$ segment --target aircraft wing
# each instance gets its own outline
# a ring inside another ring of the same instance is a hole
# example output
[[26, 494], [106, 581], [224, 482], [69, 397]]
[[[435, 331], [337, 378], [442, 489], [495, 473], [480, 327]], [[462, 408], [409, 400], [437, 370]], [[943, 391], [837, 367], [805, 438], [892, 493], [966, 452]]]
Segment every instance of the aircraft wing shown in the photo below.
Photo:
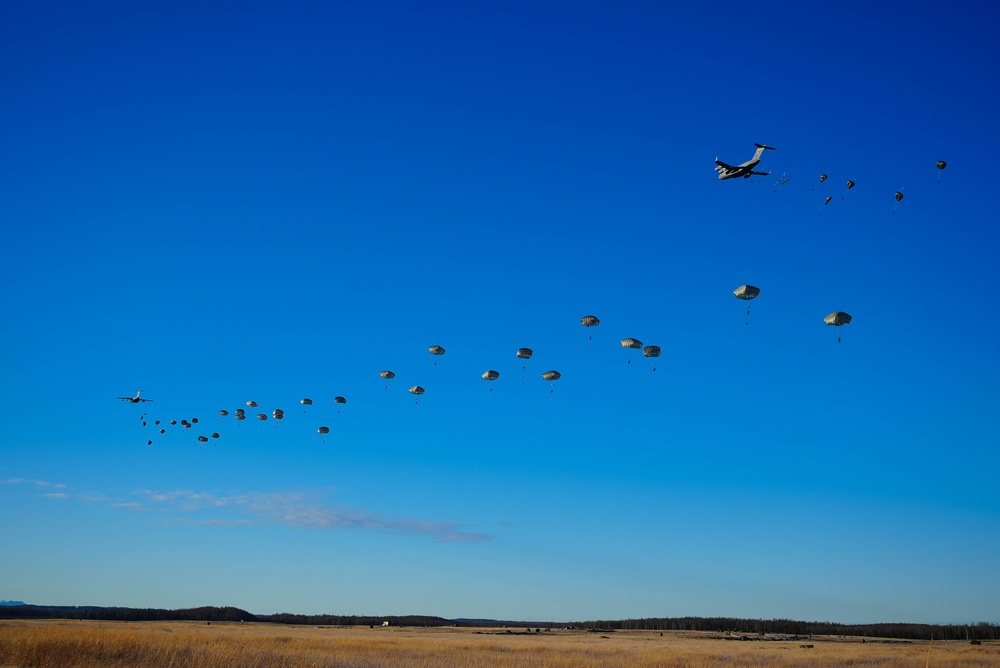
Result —
[[122, 400], [131, 401], [131, 397], [128, 397], [118, 396], [115, 398]]
[[155, 400], [146, 399], [144, 398], [140, 398], [139, 401], [142, 402], [151, 402]]
[[751, 175], [757, 175], [768, 176], [772, 173], [770, 172], [765, 172], [751, 171], [747, 173]]
[[715, 162], [717, 165], [730, 170], [735, 169], [735, 166], [733, 166], [716, 159]]

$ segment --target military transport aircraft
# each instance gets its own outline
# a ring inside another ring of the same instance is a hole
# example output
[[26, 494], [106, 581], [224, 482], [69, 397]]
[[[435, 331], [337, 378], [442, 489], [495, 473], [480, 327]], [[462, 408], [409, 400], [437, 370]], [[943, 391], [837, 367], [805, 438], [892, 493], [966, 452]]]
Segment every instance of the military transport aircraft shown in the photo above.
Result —
[[719, 174], [719, 180], [741, 177], [748, 178], [752, 175], [769, 175], [771, 172], [764, 172], [752, 171], [759, 164], [763, 150], [774, 150], [774, 147], [770, 147], [762, 144], [755, 144], [757, 149], [752, 159], [737, 166], [727, 164], [721, 161], [716, 157], [715, 162], [717, 166], [715, 169]]
[[119, 396], [115, 398], [133, 403], [146, 402], [152, 402], [153, 400], [148, 399], [139, 397], [142, 390], [137, 390], [135, 397], [131, 397]]

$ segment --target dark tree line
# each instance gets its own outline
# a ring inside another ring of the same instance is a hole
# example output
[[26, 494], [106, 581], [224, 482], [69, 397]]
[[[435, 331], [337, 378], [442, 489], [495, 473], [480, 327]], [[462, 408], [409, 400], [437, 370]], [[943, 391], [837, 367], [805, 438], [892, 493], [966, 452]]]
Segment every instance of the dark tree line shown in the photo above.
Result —
[[519, 626], [616, 630], [701, 631], [742, 635], [792, 635], [796, 636], [829, 635], [908, 640], [1000, 640], [1000, 625], [983, 622], [966, 625], [940, 625], [896, 623], [859, 624], [851, 625], [828, 622], [810, 622], [782, 619], [748, 619], [721, 617], [694, 617], [597, 620], [563, 623], [485, 620], [451, 620], [433, 616], [307, 615], [284, 613], [269, 615], [255, 615], [239, 608], [209, 606], [176, 610], [86, 606], [53, 606], [18, 605], [0, 607], [0, 618], [75, 619], [113, 621], [171, 621], [250, 622], [327, 626], [381, 626], [385, 620], [394, 626], [428, 627], [447, 626]]
[[615, 630], [680, 630], [743, 634], [774, 634], [803, 636], [816, 635], [839, 635], [860, 637], [920, 640], [1000, 640], [1000, 626], [983, 622], [967, 625], [940, 625], [903, 623], [843, 624], [828, 622], [810, 622], [781, 619], [748, 619], [717, 617], [681, 617], [677, 618], [654, 618], [619, 620], [596, 620], [556, 625]]
[[24, 605], [22, 606], [0, 606], [0, 618], [70, 619], [112, 621], [215, 621], [219, 622], [256, 621], [256, 617], [249, 612], [233, 607], [220, 607], [208, 606], [196, 608], [175, 610], [87, 606], [48, 606]]

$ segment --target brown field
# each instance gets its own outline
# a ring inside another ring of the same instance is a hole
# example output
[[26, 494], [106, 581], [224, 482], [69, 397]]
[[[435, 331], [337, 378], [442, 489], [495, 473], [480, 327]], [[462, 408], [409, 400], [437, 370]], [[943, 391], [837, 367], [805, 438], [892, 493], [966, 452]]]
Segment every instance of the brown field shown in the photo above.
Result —
[[976, 647], [964, 642], [878, 642], [849, 638], [816, 637], [803, 641], [738, 641], [721, 639], [716, 633], [633, 631], [601, 633], [555, 629], [550, 632], [509, 635], [502, 629], [383, 627], [315, 627], [260, 624], [172, 622], [111, 622], [32, 620], [0, 621], [0, 667], [36, 668], [63, 667], [119, 668], [140, 666], [154, 668], [412, 668], [423, 667], [468, 668], [520, 667], [559, 668], [609, 667], [616, 668], [674, 667], [682, 668], [784, 666], [828, 668], [836, 666], [908, 667], [951, 666], [966, 668], [1000, 667], [1000, 642], [986, 642]]

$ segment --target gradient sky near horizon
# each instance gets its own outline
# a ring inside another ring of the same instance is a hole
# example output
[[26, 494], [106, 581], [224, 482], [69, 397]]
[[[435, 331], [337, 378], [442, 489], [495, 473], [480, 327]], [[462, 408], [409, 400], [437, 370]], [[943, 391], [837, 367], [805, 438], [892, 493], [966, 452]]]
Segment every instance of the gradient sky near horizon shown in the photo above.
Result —
[[[0, 598], [40, 604], [179, 608], [230, 604], [256, 613], [409, 614], [556, 621], [691, 615], [866, 622], [1000, 623], [1000, 538], [997, 169], [997, 8], [981, 3], [802, 5], [791, 3], [450, 3], [75, 3], [7, 2], [0, 11], [0, 212], [3, 234], [0, 393]], [[712, 159], [749, 160], [755, 141], [774, 146], [760, 166], [772, 176], [719, 182]], [[283, 422], [222, 418], [250, 400], [287, 412]], [[619, 346], [625, 336], [663, 347], [657, 366]], [[748, 315], [731, 291], [746, 282], [762, 288]], [[151, 421], [195, 418], [198, 425], [156, 433]], [[822, 319], [838, 309], [855, 318], [838, 333]], [[114, 399], [139, 389], [154, 402], [136, 406]], [[524, 366], [513, 354], [523, 345], [536, 352]], [[563, 373], [552, 385], [539, 378], [549, 368]], [[501, 371], [492, 387], [479, 376], [488, 369]], [[600, 316], [599, 328], [580, 327], [587, 314]]]

